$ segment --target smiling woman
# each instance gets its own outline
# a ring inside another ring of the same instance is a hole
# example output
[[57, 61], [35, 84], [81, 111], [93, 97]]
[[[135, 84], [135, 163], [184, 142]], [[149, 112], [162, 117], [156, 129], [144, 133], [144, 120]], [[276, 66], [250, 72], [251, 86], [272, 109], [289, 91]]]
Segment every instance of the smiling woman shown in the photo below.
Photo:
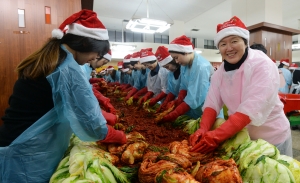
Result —
[[[210, 88], [203, 107], [204, 111], [201, 121], [200, 128], [190, 137], [193, 147], [192, 151], [207, 153], [212, 151], [217, 148], [220, 143], [231, 137], [245, 127], [246, 127], [252, 140], [263, 139], [274, 145], [280, 150], [280, 154], [287, 155], [292, 157], [292, 144], [290, 126], [289, 122], [283, 111], [283, 106], [278, 96], [279, 80], [278, 70], [276, 66], [266, 54], [259, 50], [254, 50], [248, 47], [249, 37], [249, 32], [242, 21], [238, 17], [234, 17], [229, 20], [217, 26], [217, 34], [215, 37], [215, 43], [219, 50], [223, 58], [223, 62], [218, 70], [212, 75]], [[224, 106], [222, 105], [227, 105], [229, 118], [220, 127], [212, 131], [208, 131], [214, 122], [214, 117], [219, 110]]]

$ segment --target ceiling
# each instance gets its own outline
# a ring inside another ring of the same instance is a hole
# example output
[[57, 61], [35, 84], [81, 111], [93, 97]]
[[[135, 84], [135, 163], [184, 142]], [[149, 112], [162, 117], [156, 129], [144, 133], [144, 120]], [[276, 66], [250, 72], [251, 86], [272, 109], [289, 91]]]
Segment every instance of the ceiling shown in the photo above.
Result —
[[[128, 20], [134, 17], [147, 17], [147, 6], [148, 8], [149, 18], [164, 20], [168, 22], [172, 22], [175, 20], [183, 21], [185, 24], [185, 35], [190, 37], [211, 40], [213, 40], [216, 32], [216, 25], [230, 19], [232, 17], [231, 8], [231, 0], [94, 0], [94, 10], [107, 29], [114, 30], [125, 30], [126, 22], [123, 20]], [[282, 0], [283, 22], [283, 26], [296, 29], [300, 26], [299, 20], [300, 18], [300, 13], [299, 9], [300, 5], [300, 0]], [[298, 39], [297, 35], [292, 37], [294, 41]], [[193, 29], [199, 29], [199, 31], [190, 31]], [[162, 34], [168, 34], [168, 31], [167, 31]]]

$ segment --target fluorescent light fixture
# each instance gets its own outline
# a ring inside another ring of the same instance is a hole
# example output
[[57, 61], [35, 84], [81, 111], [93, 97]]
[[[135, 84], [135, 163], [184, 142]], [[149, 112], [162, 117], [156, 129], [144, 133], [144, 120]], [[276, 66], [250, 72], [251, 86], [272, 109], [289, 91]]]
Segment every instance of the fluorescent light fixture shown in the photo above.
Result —
[[195, 49], [196, 53], [201, 54], [203, 52], [200, 50], [196, 50]]
[[126, 26], [126, 29], [129, 29], [134, 32], [148, 33], [150, 34], [157, 33], [161, 33], [165, 31], [170, 28], [171, 24], [170, 24], [165, 21], [152, 19], [146, 18], [142, 18], [140, 19], [131, 19]]
[[292, 49], [300, 49], [300, 44], [292, 44]]
[[112, 44], [111, 48], [112, 50], [123, 51], [130, 51], [135, 50], [137, 46], [135, 45], [120, 44]]

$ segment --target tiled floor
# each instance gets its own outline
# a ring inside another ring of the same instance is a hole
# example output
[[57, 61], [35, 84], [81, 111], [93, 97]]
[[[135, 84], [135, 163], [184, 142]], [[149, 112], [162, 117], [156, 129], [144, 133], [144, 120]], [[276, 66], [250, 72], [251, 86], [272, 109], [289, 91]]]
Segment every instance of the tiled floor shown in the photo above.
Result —
[[299, 144], [300, 140], [300, 126], [299, 124], [298, 129], [296, 129], [292, 130], [292, 134], [293, 150], [293, 155], [294, 159], [298, 160], [299, 162], [300, 160], [300, 142]]

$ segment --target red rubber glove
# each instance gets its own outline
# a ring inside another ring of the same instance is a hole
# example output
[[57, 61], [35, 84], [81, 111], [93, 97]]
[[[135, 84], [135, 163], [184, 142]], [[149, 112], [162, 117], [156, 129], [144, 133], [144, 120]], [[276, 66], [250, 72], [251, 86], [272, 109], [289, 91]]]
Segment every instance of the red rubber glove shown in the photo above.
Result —
[[203, 136], [199, 143], [198, 143], [189, 151], [193, 152], [208, 153], [216, 149], [219, 145], [221, 143], [234, 135], [241, 130], [247, 125], [251, 122], [250, 117], [242, 113], [236, 112], [236, 113], [230, 116], [228, 120], [223, 123], [220, 127], [212, 131], [209, 131], [203, 135]]
[[98, 83], [93, 83], [92, 86], [94, 88], [98, 91], [101, 91], [101, 88]]
[[194, 134], [190, 135], [189, 141], [191, 146], [195, 146], [200, 140], [205, 133], [210, 130], [214, 123], [216, 119], [217, 114], [215, 110], [209, 107], [206, 107], [203, 112], [200, 123], [200, 127]]
[[131, 87], [131, 85], [129, 84], [122, 84], [120, 88], [121, 91], [123, 91]]
[[169, 102], [175, 99], [175, 95], [173, 93], [169, 92], [166, 97], [165, 99], [158, 109], [157, 112], [163, 111], [167, 109], [166, 107]]
[[124, 93], [125, 92], [129, 93], [128, 92], [133, 89], [133, 87], [131, 87], [124, 89]]
[[154, 94], [153, 92], [149, 91], [141, 98], [140, 103], [141, 104], [142, 104], [152, 97]]
[[134, 87], [132, 89], [127, 95], [125, 99], [125, 101], [126, 101], [136, 93], [139, 91]]
[[178, 117], [184, 114], [190, 110], [190, 106], [188, 105], [184, 102], [183, 101], [180, 105], [175, 108], [175, 110], [174, 110], [167, 115], [163, 117], [161, 121], [159, 123], [171, 122], [175, 121]]
[[98, 141], [98, 142], [103, 143], [113, 143], [124, 144], [128, 141], [127, 140], [125, 133], [122, 131], [116, 130], [112, 127], [108, 125], [107, 124], [108, 131], [105, 139], [103, 140]]
[[149, 105], [150, 106], [154, 106], [157, 102], [161, 100], [167, 96], [167, 94], [162, 91], [161, 93], [160, 93], [155, 97], [150, 100]]
[[116, 110], [112, 105], [110, 102], [110, 99], [104, 96], [97, 90], [93, 87], [92, 89], [94, 94], [98, 101], [100, 105], [104, 107], [107, 111], [111, 113], [116, 114]]
[[180, 90], [177, 98], [175, 101], [175, 107], [179, 106], [183, 101], [187, 94], [187, 90]]
[[102, 114], [106, 120], [108, 125], [114, 126], [118, 119], [119, 118], [115, 115], [111, 113], [109, 113], [101, 109], [102, 113]]
[[147, 87], [145, 87], [143, 88], [136, 93], [133, 97], [133, 101], [138, 101], [140, 97], [147, 93], [148, 91]]
[[102, 78], [90, 78], [89, 81], [91, 84], [101, 82], [102, 81], [106, 81]]

